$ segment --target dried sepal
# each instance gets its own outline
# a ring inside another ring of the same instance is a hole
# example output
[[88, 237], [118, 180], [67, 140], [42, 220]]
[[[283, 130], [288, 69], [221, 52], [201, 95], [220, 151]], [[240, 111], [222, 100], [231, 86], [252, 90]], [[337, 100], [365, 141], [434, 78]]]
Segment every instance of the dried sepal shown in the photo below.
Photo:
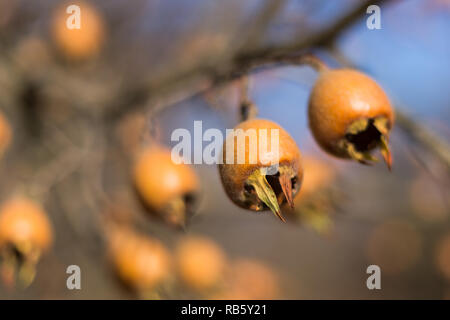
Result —
[[279, 182], [286, 200], [291, 208], [293, 208], [294, 207], [293, 196], [292, 175], [293, 176], [292, 172], [293, 172], [292, 168], [284, 166], [283, 166], [279, 168]]
[[41, 254], [40, 250], [33, 248], [28, 243], [22, 243], [15, 245], [11, 244], [4, 246], [1, 250], [0, 277], [5, 286], [11, 288], [18, 286], [22, 288], [28, 288], [34, 280], [36, 275], [36, 266], [39, 260]]
[[247, 181], [254, 189], [258, 197], [281, 221], [285, 222], [285, 218], [281, 215], [281, 211], [278, 204], [278, 200], [272, 188], [268, 182], [265, 173], [260, 169], [254, 171], [249, 177]]

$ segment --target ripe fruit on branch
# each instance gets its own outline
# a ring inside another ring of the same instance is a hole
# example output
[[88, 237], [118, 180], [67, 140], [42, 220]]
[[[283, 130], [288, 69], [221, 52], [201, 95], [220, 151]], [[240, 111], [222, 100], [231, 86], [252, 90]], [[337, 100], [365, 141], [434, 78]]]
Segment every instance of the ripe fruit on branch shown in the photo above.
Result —
[[[3, 204], [0, 210], [0, 248], [8, 245], [12, 245], [19, 249], [23, 248], [27, 251], [34, 249], [41, 251], [47, 250], [52, 242], [52, 232], [50, 223], [45, 213], [40, 205], [26, 198], [20, 197], [16, 197]], [[28, 252], [22, 252], [26, 254]]]
[[342, 69], [332, 70], [326, 69], [321, 72], [313, 88], [309, 101], [309, 124], [316, 141], [323, 149], [331, 154], [341, 158], [351, 158], [365, 164], [378, 160], [370, 154], [372, 150], [379, 147], [386, 163], [390, 170], [392, 161], [388, 145], [390, 131], [394, 123], [394, 113], [388, 98], [381, 87], [373, 80], [361, 72], [349, 69]]
[[11, 140], [11, 129], [7, 121], [4, 116], [0, 113], [0, 158], [9, 145]]
[[[271, 121], [262, 119], [251, 119], [241, 123], [234, 128], [234, 132], [248, 133], [250, 138], [248, 144], [246, 138], [240, 140], [236, 134], [229, 135], [223, 145], [223, 163], [218, 165], [223, 186], [228, 196], [234, 203], [243, 208], [255, 211], [271, 210], [276, 216], [285, 221], [280, 210], [280, 205], [286, 201], [293, 207], [293, 200], [300, 187], [302, 178], [301, 153], [295, 142], [287, 132], [277, 124]], [[278, 154], [273, 152], [272, 141], [273, 128], [278, 131]], [[271, 172], [272, 167], [267, 160], [277, 155], [277, 159], [273, 159], [278, 165], [277, 172]], [[240, 153], [246, 156], [240, 164], [238, 157]], [[234, 157], [234, 163], [229, 163], [229, 157]], [[265, 141], [261, 141], [265, 135], [261, 133], [267, 133]], [[261, 144], [267, 144], [267, 148], [261, 148]], [[228, 143], [234, 148], [227, 148]], [[234, 153], [229, 156], [229, 152]], [[251, 161], [252, 157], [256, 161]]]
[[109, 255], [118, 276], [127, 287], [140, 291], [152, 290], [163, 284], [171, 276], [171, 259], [170, 254], [166, 248], [159, 240], [138, 234], [125, 227], [113, 227], [109, 233]]
[[185, 284], [194, 289], [199, 291], [211, 289], [219, 284], [222, 280], [226, 260], [225, 255], [220, 247], [213, 241], [207, 238], [198, 236], [191, 236], [182, 240], [178, 246], [176, 254], [177, 269], [180, 278]]
[[71, 16], [66, 10], [70, 3], [60, 6], [54, 11], [51, 24], [51, 34], [56, 45], [65, 57], [75, 60], [84, 59], [97, 54], [100, 50], [104, 40], [104, 34], [105, 28], [103, 18], [93, 6], [86, 2], [77, 2], [76, 5], [80, 7], [80, 28], [69, 29], [67, 26], [67, 21]]
[[161, 215], [164, 220], [171, 225], [183, 228], [193, 214], [194, 205], [199, 192], [199, 182], [195, 171], [187, 164], [177, 164], [172, 161], [171, 153], [168, 149], [158, 146], [154, 146], [143, 149], [138, 156], [134, 168], [134, 180], [136, 188], [144, 203], [152, 210]]
[[2, 258], [2, 277], [5, 282], [10, 285], [14, 285], [15, 281], [16, 272], [18, 272], [18, 280], [25, 286], [29, 285], [35, 277], [35, 267], [41, 254], [48, 249], [52, 243], [53, 238], [51, 225], [46, 214], [43, 210], [40, 205], [24, 197], [14, 197], [3, 204], [0, 210], [0, 251]]

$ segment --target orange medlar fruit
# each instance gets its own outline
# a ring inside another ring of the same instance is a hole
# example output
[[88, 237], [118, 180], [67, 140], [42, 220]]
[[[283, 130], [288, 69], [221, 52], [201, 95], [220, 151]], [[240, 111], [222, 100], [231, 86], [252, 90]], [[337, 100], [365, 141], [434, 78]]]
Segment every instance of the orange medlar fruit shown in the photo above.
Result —
[[388, 144], [390, 131], [394, 123], [394, 113], [388, 98], [382, 88], [373, 80], [364, 74], [355, 70], [347, 69], [324, 69], [319, 75], [310, 95], [308, 112], [309, 124], [315, 139], [324, 150], [333, 155], [342, 158], [351, 158], [367, 165], [371, 161], [378, 160], [370, 154], [372, 150], [379, 147], [382, 155], [389, 169], [391, 168], [392, 159]]
[[170, 150], [159, 146], [152, 146], [141, 150], [137, 158], [134, 168], [134, 180], [136, 188], [144, 203], [152, 210], [158, 213], [165, 221], [171, 225], [179, 227], [184, 227], [192, 215], [194, 207], [199, 190], [199, 182], [195, 171], [188, 165], [183, 163], [177, 164], [173, 162]]
[[11, 140], [11, 135], [12, 135], [10, 126], [5, 118], [1, 112], [0, 115], [0, 158], [9, 145]]
[[75, 4], [80, 7], [80, 28], [69, 29], [67, 26], [67, 21], [73, 13], [66, 13], [69, 3], [59, 7], [54, 11], [51, 26], [51, 34], [56, 45], [60, 50], [64, 56], [70, 59], [77, 60], [84, 59], [93, 56], [99, 52], [103, 43], [105, 30], [104, 21], [97, 9], [87, 2], [82, 1]]
[[[286, 201], [293, 207], [293, 199], [300, 187], [302, 177], [301, 154], [299, 149], [292, 137], [281, 127], [274, 122], [262, 119], [251, 119], [241, 123], [234, 128], [234, 134], [229, 135], [223, 145], [223, 163], [219, 164], [219, 170], [223, 186], [228, 196], [234, 203], [243, 208], [255, 211], [270, 210], [283, 221], [285, 221], [280, 210], [280, 205]], [[272, 140], [272, 129], [278, 130], [278, 153], [273, 153]], [[239, 134], [248, 135], [250, 141], [239, 139]], [[239, 163], [239, 154], [245, 155], [245, 159], [240, 160], [244, 163]], [[276, 172], [272, 172], [274, 167], [271, 163], [276, 163], [278, 166]], [[256, 141], [251, 142], [251, 135]], [[266, 132], [267, 139], [262, 138]], [[264, 151], [263, 143], [267, 146]], [[233, 156], [233, 163], [229, 163]], [[235, 154], [226, 154], [231, 151]], [[269, 160], [274, 161], [269, 164]]]
[[190, 287], [198, 291], [210, 289], [219, 284], [222, 279], [226, 260], [225, 255], [221, 248], [213, 241], [205, 237], [197, 236], [188, 236], [179, 243], [176, 253], [177, 270], [180, 277], [183, 282]]
[[139, 234], [126, 227], [115, 227], [110, 229], [108, 241], [109, 249], [109, 256], [114, 266], [117, 275], [127, 287], [140, 291], [151, 290], [155, 289], [169, 279], [171, 274], [171, 257], [169, 252], [163, 244], [157, 239]]
[[2, 278], [8, 285], [13, 286], [15, 282], [16, 271], [18, 271], [18, 280], [25, 286], [29, 285], [33, 280], [35, 275], [35, 267], [41, 254], [49, 248], [52, 243], [53, 235], [51, 224], [46, 214], [40, 205], [29, 199], [21, 196], [17, 196], [4, 203], [0, 209], [0, 251], [2, 258]]

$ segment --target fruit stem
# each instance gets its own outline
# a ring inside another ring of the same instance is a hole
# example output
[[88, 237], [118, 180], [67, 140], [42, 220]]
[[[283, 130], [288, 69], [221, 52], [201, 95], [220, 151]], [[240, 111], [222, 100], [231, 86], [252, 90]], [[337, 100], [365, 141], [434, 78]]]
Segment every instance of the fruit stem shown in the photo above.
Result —
[[257, 115], [258, 111], [258, 109], [254, 103], [252, 101], [249, 96], [249, 77], [248, 75], [241, 77], [240, 86], [240, 109], [241, 121], [245, 121], [249, 119], [253, 118]]
[[300, 56], [296, 62], [296, 63], [300, 65], [304, 64], [308, 65], [320, 73], [329, 69], [328, 67], [321, 59], [314, 55], [310, 54], [305, 54], [301, 56]]

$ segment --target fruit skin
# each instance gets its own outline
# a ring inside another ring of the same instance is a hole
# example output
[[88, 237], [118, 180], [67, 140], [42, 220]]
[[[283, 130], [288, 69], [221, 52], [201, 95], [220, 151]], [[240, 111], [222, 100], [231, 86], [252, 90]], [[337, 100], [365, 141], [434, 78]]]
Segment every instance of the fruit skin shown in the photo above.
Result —
[[[249, 164], [249, 143], [245, 144], [246, 164], [226, 164], [227, 151], [226, 146], [228, 137], [223, 146], [223, 164], [219, 164], [219, 169], [221, 180], [227, 195], [235, 204], [243, 208], [257, 211], [268, 210], [258, 198], [249, 199], [245, 190], [245, 186], [251, 174], [258, 169], [271, 166], [260, 163], [262, 162], [257, 155], [257, 163], [253, 164]], [[263, 119], [250, 119], [239, 124], [234, 129], [241, 129], [245, 131], [249, 129], [255, 129], [259, 138], [260, 129], [267, 129], [268, 145], [268, 150], [270, 150], [270, 129], [279, 129], [279, 156], [278, 161], [280, 167], [284, 166], [290, 168], [292, 172], [291, 178], [296, 177], [297, 182], [292, 190], [294, 196], [299, 190], [302, 178], [301, 155], [300, 151], [294, 140], [284, 129], [274, 122]], [[238, 146], [235, 139], [234, 150], [235, 161], [237, 158]], [[285, 197], [278, 197], [279, 204], [285, 201]]]
[[[146, 205], [158, 212], [164, 212], [171, 202], [182, 200], [187, 195], [195, 196], [199, 192], [200, 184], [194, 170], [188, 164], [177, 164], [172, 161], [170, 150], [159, 146], [154, 146], [143, 149], [138, 156], [134, 168], [133, 176], [136, 188]], [[177, 217], [165, 216], [169, 219], [177, 219]], [[172, 221], [178, 223], [180, 221]]]
[[40, 205], [24, 197], [17, 196], [4, 203], [0, 209], [0, 248], [4, 247], [11, 244], [20, 249], [24, 246], [28, 248], [36, 249], [40, 252], [47, 250], [52, 245], [52, 228], [49, 220], [46, 214]]
[[9, 125], [5, 117], [0, 112], [0, 158], [2, 155], [8, 147], [11, 142], [12, 135], [10, 126]]
[[80, 11], [81, 29], [70, 29], [66, 27], [66, 22], [71, 14], [66, 13], [66, 9], [70, 4], [70, 3], [60, 6], [54, 11], [51, 23], [51, 34], [56, 45], [64, 55], [66, 57], [70, 59], [77, 60], [87, 58], [97, 54], [100, 50], [104, 41], [105, 28], [103, 19], [98, 10], [89, 3], [81, 1], [76, 3], [80, 8]]
[[138, 290], [150, 290], [155, 288], [159, 285], [168, 280], [171, 274], [171, 258], [170, 254], [164, 245], [158, 240], [138, 234], [127, 228], [122, 227], [113, 230], [109, 235], [109, 255], [112, 262], [119, 277], [128, 287]]
[[214, 242], [208, 238], [197, 236], [191, 236], [182, 240], [177, 249], [176, 255], [177, 269], [181, 280], [191, 288], [199, 291], [210, 289], [219, 284], [222, 279], [226, 261], [225, 255], [220, 247]]
[[322, 148], [329, 153], [338, 157], [345, 158], [351, 157], [346, 150], [340, 145], [340, 141], [344, 139], [351, 124], [360, 119], [373, 119], [379, 117], [383, 117], [387, 119], [387, 129], [390, 130], [394, 123], [394, 113], [388, 98], [381, 87], [373, 80], [364, 74], [360, 72], [350, 69], [338, 69], [334, 70], [328, 69], [320, 73], [310, 96], [308, 112], [309, 120], [309, 124], [315, 139]]

